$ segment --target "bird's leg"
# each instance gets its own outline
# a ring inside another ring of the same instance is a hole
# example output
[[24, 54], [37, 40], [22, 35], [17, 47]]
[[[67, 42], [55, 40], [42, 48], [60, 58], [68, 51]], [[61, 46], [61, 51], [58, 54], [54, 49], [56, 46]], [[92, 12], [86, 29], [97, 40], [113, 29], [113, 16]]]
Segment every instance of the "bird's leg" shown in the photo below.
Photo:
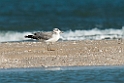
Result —
[[50, 51], [55, 51], [55, 50], [51, 48], [52, 43], [51, 43], [47, 45], [47, 50]]
[[[50, 47], [51, 51], [55, 51], [55, 46], [53, 49], [53, 46], [52, 47], [52, 49], [50, 45]], [[54, 42], [51, 42], [51, 45], [53, 45], [54, 45]]]
[[50, 47], [49, 49], [50, 45], [51, 44], [47, 44], [47, 50], [50, 51]]

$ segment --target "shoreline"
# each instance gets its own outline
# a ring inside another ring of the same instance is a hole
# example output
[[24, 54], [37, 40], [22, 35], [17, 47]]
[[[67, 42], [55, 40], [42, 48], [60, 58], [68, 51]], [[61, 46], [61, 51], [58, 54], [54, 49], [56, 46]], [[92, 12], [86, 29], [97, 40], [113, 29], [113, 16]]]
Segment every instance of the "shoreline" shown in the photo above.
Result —
[[60, 66], [58, 67], [69, 66], [117, 66], [121, 65], [120, 66], [124, 65], [124, 40], [119, 40], [113, 39], [115, 40], [91, 40], [73, 41], [61, 41], [57, 42], [53, 45], [49, 46], [52, 48], [52, 51], [48, 51], [47, 49], [47, 45], [45, 43], [41, 42], [14, 42], [0, 43], [0, 69], [9, 68], [28, 68], [47, 67], [55, 67]]
[[98, 65], [100, 66], [96, 66], [92, 65], [94, 66], [56, 66], [50, 67], [52, 66], [48, 67], [34, 67], [20, 68], [0, 68], [0, 71], [5, 71], [3, 70], [11, 71], [15, 70], [13, 71], [18, 71], [22, 70], [22, 71], [26, 70], [30, 71], [31, 70], [76, 70], [89, 69], [105, 69], [118, 68], [124, 68], [124, 65], [105, 65], [107, 66], [101, 65], [102, 66]]

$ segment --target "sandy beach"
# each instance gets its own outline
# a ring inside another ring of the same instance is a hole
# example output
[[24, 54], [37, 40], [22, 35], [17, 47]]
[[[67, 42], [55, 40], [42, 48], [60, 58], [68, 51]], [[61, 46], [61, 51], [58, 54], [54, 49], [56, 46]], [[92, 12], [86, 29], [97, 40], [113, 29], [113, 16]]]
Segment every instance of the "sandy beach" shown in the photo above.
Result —
[[50, 46], [52, 50], [50, 51], [47, 50], [47, 46], [45, 43], [41, 42], [12, 42], [0, 43], [0, 68], [21, 68], [40, 67], [44, 67], [63, 66], [96, 66], [101, 65], [99, 66], [114, 65], [124, 65], [124, 40], [120, 40], [114, 39], [112, 40], [91, 40], [73, 41], [60, 41]]

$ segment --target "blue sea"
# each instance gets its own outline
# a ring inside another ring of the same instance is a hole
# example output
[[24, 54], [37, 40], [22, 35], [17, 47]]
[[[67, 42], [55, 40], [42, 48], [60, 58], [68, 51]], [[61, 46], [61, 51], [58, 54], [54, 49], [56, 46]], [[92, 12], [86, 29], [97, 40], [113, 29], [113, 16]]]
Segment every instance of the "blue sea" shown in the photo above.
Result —
[[84, 66], [86, 67], [60, 67], [44, 68], [36, 68], [20, 69], [1, 69], [0, 72], [0, 83], [124, 83], [124, 66], [94, 66], [88, 67]]
[[[35, 32], [40, 31], [49, 31], [53, 30], [53, 28], [57, 27], [61, 30], [65, 32], [61, 34], [61, 39], [66, 41], [71, 40], [99, 40], [107, 38], [111, 39], [120, 38], [124, 38], [124, 0], [0, 0], [0, 43], [4, 42], [19, 41], [29, 41], [23, 37], [26, 35], [31, 34]], [[75, 83], [73, 82], [82, 83], [123, 83], [124, 81], [124, 68], [123, 66], [109, 67], [104, 66], [102, 67], [63, 67], [43, 68], [11, 69], [1, 69], [0, 72], [0, 83], [54, 83]]]
[[124, 33], [124, 0], [0, 0], [0, 42], [15, 41], [19, 41], [28, 40], [24, 38], [25, 35], [35, 33], [33, 32], [40, 31], [49, 31], [53, 30], [53, 28], [57, 27], [65, 33], [62, 34], [62, 39], [65, 40], [82, 40], [93, 39], [98, 40], [106, 38], [111, 38], [109, 39], [115, 38], [119, 38], [123, 37]]

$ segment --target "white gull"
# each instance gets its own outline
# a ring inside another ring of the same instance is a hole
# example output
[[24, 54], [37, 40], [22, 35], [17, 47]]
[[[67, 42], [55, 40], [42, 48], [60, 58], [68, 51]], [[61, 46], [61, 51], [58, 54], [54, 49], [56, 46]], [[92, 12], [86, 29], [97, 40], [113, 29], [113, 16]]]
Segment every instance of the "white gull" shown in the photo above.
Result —
[[50, 50], [52, 49], [48, 47], [49, 46], [51, 45], [49, 44], [52, 44], [57, 41], [58, 41], [60, 37], [60, 33], [61, 33], [63, 32], [58, 29], [59, 28], [54, 28], [53, 31], [45, 32], [37, 32], [32, 35], [28, 35], [24, 37], [27, 38], [29, 38], [38, 40], [46, 42], [48, 44], [47, 47], [47, 50], [51, 51]]

